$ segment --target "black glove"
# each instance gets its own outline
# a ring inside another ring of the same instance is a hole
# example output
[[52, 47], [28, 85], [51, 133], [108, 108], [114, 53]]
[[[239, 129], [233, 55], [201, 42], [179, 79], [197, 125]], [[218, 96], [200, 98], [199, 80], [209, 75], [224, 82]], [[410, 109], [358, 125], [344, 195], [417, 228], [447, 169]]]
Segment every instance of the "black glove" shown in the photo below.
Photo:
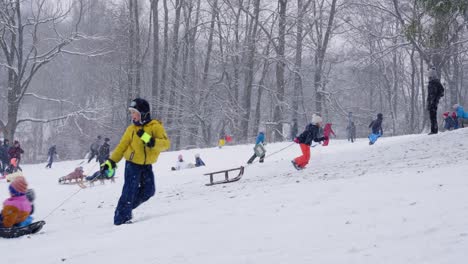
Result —
[[316, 142], [320, 142], [324, 141], [328, 139], [328, 137], [321, 137], [314, 140]]
[[145, 132], [141, 127], [137, 132], [137, 135], [141, 138]]
[[144, 143], [147, 146], [151, 148], [155, 146], [155, 139], [152, 137], [141, 128], [137, 132], [137, 134]]
[[116, 166], [115, 162], [113, 160], [109, 159], [107, 161], [102, 164], [101, 165], [100, 172], [103, 173], [108, 170], [111, 169], [111, 170], [115, 168]]
[[155, 140], [152, 136], [146, 145], [151, 148], [155, 146]]

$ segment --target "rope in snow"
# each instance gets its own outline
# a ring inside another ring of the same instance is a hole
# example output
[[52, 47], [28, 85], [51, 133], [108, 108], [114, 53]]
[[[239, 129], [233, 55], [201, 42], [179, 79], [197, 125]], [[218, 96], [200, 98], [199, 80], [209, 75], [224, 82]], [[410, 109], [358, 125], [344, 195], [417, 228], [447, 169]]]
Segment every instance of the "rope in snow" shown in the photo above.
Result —
[[[285, 147], [282, 148], [277, 151], [274, 152], [270, 154], [265, 156], [264, 159], [272, 156], [292, 146], [296, 144], [295, 142], [294, 142], [290, 144]], [[251, 163], [254, 163], [259, 162], [256, 160], [253, 162]]]
[[270, 157], [290, 147], [296, 144], [297, 143], [293, 142], [292, 143], [281, 149], [266, 156], [265, 157], [265, 158]]
[[[41, 220], [44, 220], [54, 213], [57, 210], [61, 207], [73, 197], [79, 193], [83, 188], [79, 187], [78, 190], [73, 193], [68, 197], [64, 200], [47, 215]], [[90, 171], [95, 168], [97, 163], [95, 163], [90, 169]]]
[[42, 220], [44, 220], [54, 213], [57, 210], [62, 206], [69, 200], [77, 194], [82, 190], [81, 186], [80, 188], [66, 199], [50, 212], [49, 214], [45, 216]]

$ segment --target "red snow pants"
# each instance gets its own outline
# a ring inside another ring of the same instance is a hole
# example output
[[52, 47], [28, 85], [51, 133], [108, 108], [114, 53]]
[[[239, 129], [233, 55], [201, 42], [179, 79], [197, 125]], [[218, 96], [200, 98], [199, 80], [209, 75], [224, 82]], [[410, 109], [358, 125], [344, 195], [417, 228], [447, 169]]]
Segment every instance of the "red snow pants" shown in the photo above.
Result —
[[305, 144], [300, 144], [301, 152], [302, 150], [303, 155], [294, 159], [295, 163], [300, 167], [303, 168], [309, 163], [310, 155], [310, 146]]

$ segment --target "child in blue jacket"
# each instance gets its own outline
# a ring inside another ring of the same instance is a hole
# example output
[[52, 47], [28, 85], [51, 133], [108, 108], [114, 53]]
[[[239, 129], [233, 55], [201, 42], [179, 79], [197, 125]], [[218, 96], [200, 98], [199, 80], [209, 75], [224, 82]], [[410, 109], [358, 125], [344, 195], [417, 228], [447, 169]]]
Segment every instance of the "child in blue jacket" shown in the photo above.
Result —
[[[263, 146], [265, 142], [265, 137], [264, 132], [260, 131], [258, 135], [257, 134], [256, 143], [255, 147], [256, 146], [260, 144]], [[250, 159], [248, 160], [247, 164], [251, 164], [255, 159], [257, 157], [257, 153], [254, 153]], [[265, 154], [264, 152], [263, 155], [260, 156], [260, 158], [259, 162], [262, 163], [264, 162]]]

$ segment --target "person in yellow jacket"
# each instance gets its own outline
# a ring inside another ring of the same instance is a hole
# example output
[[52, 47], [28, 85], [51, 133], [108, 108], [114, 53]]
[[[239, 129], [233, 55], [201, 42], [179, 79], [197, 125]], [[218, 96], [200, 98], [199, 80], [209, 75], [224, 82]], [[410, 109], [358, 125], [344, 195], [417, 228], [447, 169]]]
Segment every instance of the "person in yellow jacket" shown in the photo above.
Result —
[[160, 152], [167, 150], [170, 146], [170, 141], [161, 122], [157, 120], [152, 120], [150, 116], [150, 108], [149, 104], [146, 100], [139, 98], [135, 98], [131, 103], [129, 108], [133, 123], [126, 130], [119, 143], [112, 153], [109, 159], [101, 165], [101, 173], [107, 174], [111, 175], [118, 162], [124, 157], [126, 161], [125, 166], [125, 180], [121, 196], [118, 202], [114, 217], [114, 224], [118, 225], [132, 223], [132, 210], [136, 208], [155, 194], [155, 190], [154, 175], [152, 169], [152, 164], [156, 162]]

